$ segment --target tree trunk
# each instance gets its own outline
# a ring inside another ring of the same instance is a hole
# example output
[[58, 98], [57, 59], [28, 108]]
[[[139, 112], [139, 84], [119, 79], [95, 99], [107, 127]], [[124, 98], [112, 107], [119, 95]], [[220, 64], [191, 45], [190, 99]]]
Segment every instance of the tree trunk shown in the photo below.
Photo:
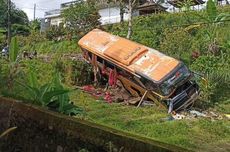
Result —
[[120, 3], [120, 22], [123, 23], [124, 21], [124, 8]]
[[127, 38], [130, 39], [132, 34], [132, 0], [129, 0], [128, 9], [128, 29]]

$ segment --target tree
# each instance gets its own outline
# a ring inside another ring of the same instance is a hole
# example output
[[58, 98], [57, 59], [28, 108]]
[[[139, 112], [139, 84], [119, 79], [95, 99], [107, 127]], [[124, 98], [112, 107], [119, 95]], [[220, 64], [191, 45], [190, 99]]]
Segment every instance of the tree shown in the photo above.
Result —
[[30, 22], [30, 27], [32, 31], [39, 31], [41, 27], [40, 24], [41, 26], [41, 21], [37, 19], [34, 20]]
[[128, 29], [127, 38], [130, 39], [132, 34], [132, 21], [133, 11], [136, 6], [137, 6], [137, 2], [139, 1], [136, 0], [129, 0], [128, 3]]
[[30, 28], [28, 26], [19, 24], [13, 24], [11, 30], [12, 28], [12, 35], [19, 35], [28, 36], [30, 33]]
[[23, 11], [19, 9], [14, 9], [16, 8], [12, 9], [11, 16], [11, 22], [12, 24], [16, 24], [27, 25], [28, 27], [29, 23], [29, 20], [26, 13]]
[[6, 0], [0, 0], [0, 5], [1, 3], [0, 8], [0, 27], [6, 27], [7, 23], [6, 25], [7, 21], [7, 4]]
[[[14, 3], [11, 2], [11, 8], [10, 15], [11, 13], [10, 19], [10, 23], [11, 21], [12, 27], [13, 35], [19, 35], [17, 34], [24, 35], [28, 35], [30, 32], [28, 25], [29, 21], [27, 16], [25, 12], [21, 10], [16, 8], [14, 4]], [[7, 11], [8, 6], [7, 4], [7, 0], [0, 0], [0, 28], [2, 28], [6, 30], [8, 25], [8, 18]]]
[[66, 25], [69, 31], [70, 31], [80, 37], [94, 28], [100, 25], [99, 18], [100, 20], [100, 14], [99, 16], [98, 10], [96, 6], [94, 1], [90, 0], [86, 1], [86, 2], [82, 0], [72, 5], [67, 9], [66, 9], [62, 12], [62, 16], [64, 17]]
[[[25, 12], [21, 10], [16, 8], [14, 4], [14, 3], [11, 2], [11, 23], [14, 24], [28, 25], [29, 21], [27, 16]], [[0, 0], [0, 27], [2, 27], [6, 28], [7, 26], [7, 8], [8, 8], [7, 4], [7, 0]]]

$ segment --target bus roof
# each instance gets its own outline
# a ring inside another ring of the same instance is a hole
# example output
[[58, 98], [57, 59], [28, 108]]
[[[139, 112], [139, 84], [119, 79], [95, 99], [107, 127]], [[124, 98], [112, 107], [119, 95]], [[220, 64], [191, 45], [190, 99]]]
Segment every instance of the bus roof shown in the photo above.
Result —
[[173, 58], [165, 55], [156, 50], [126, 39], [105, 32], [98, 29], [94, 29], [83, 37], [78, 43], [80, 47], [89, 51], [96, 55], [101, 57], [113, 63], [134, 74], [139, 74], [148, 78], [152, 80], [157, 83], [158, 83], [179, 65], [180, 61]]

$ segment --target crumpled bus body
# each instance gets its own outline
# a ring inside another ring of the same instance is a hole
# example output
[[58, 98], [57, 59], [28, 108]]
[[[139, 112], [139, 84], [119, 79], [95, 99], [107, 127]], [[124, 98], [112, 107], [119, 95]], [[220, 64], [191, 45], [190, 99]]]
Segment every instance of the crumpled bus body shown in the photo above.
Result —
[[199, 88], [195, 81], [192, 81], [193, 74], [189, 70], [182, 62], [178, 60], [163, 54], [156, 50], [137, 43], [105, 32], [98, 29], [94, 29], [83, 37], [78, 43], [82, 50], [84, 58], [90, 62], [93, 66], [98, 67], [102, 71], [105, 67], [108, 71], [115, 70], [118, 74], [118, 78], [121, 82], [126, 90], [127, 90], [134, 96], [143, 96], [147, 90], [147, 94], [144, 99], [154, 101], [155, 103], [171, 110], [178, 110], [186, 108], [192, 105], [192, 104], [199, 95]]

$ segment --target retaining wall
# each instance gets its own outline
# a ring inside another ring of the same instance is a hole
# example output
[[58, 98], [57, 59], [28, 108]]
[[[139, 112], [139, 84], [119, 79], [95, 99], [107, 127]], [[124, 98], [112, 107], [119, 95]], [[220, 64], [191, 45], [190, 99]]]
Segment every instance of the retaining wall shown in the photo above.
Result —
[[167, 151], [183, 152], [187, 150], [174, 146], [149, 139], [137, 136], [124, 132], [90, 122], [78, 119], [53, 112], [40, 107], [34, 106], [10, 99], [4, 98], [0, 98], [0, 133], [11, 127], [17, 126], [17, 129], [11, 132], [6, 136], [0, 140], [0, 151], [5, 152], [10, 151], [33, 152], [73, 152], [84, 151], [85, 148], [89, 151], [96, 151], [101, 152], [105, 151], [116, 152], [121, 152], [125, 151], [130, 152], [169, 152]]

